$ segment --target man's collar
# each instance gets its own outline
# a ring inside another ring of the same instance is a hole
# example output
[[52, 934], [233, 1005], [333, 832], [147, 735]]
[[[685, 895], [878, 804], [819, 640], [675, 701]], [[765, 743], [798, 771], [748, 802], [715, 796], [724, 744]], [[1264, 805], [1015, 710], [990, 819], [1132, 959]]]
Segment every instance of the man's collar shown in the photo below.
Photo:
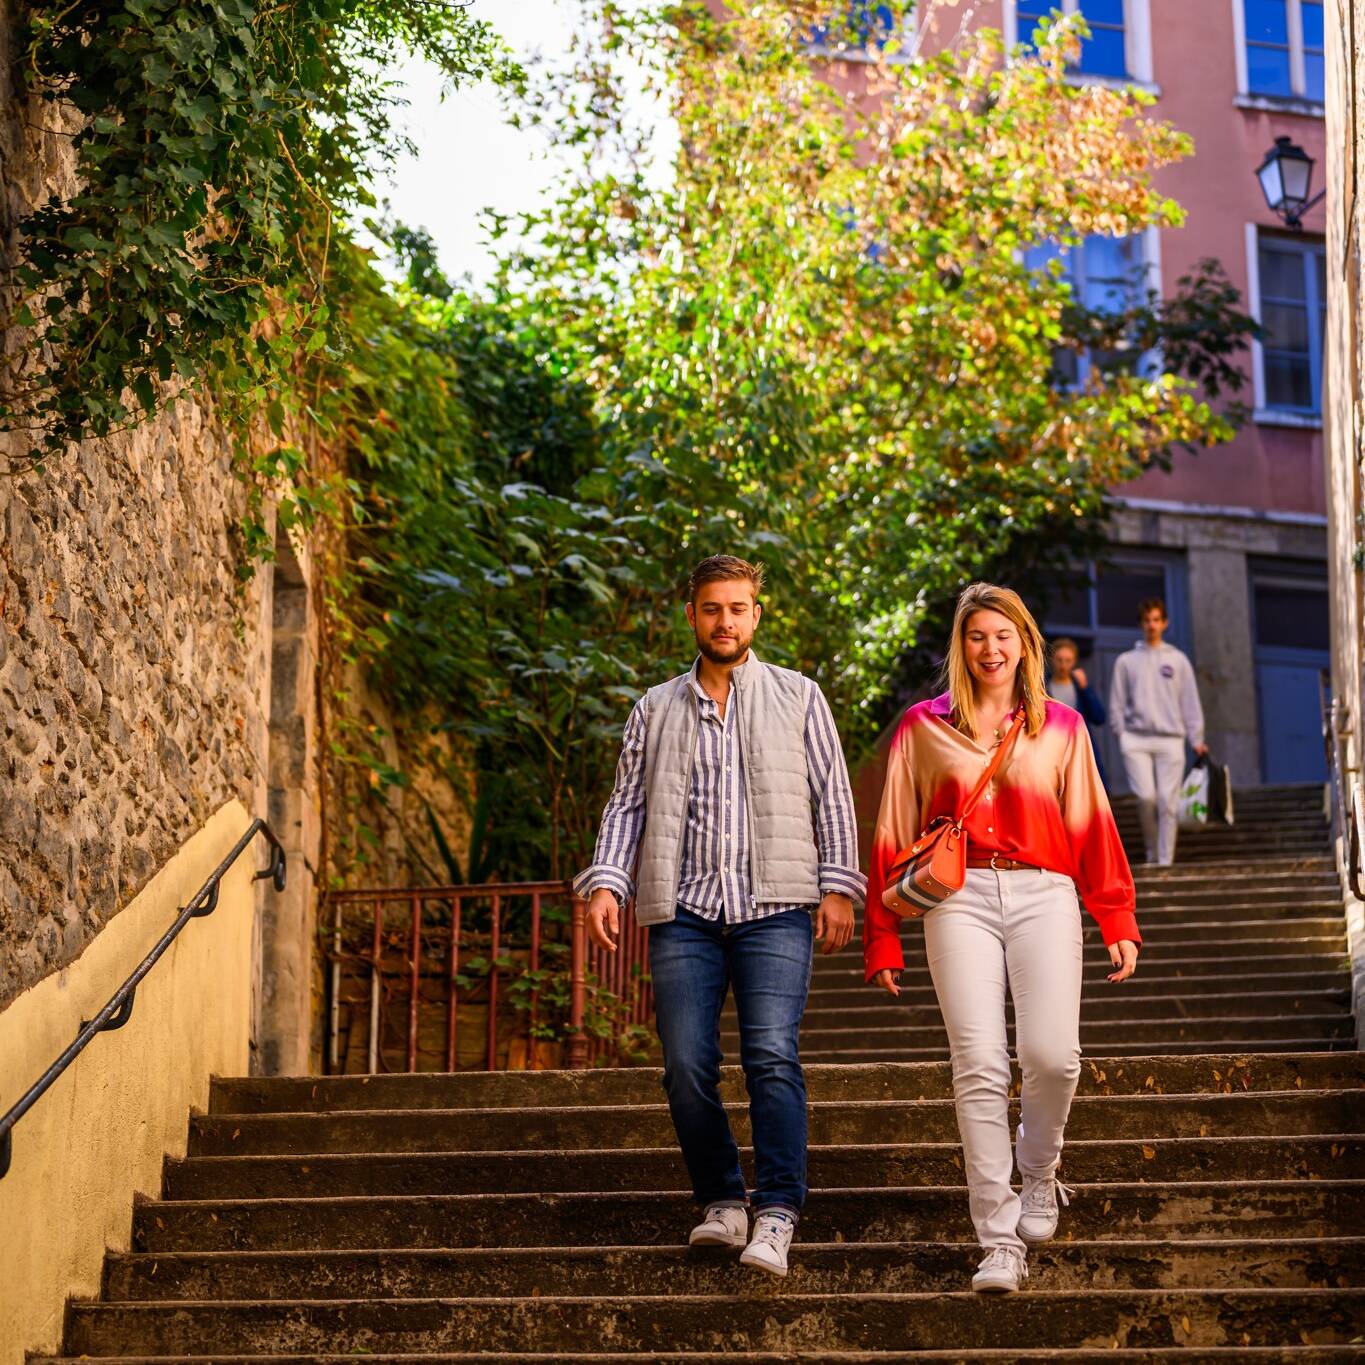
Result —
[[[752, 666], [760, 662], [756, 654], [751, 647], [745, 661], [731, 670], [731, 680], [733, 684], [743, 686], [752, 670]], [[707, 695], [700, 682], [699, 675], [702, 656], [698, 653], [688, 674], [689, 684], [696, 695], [705, 699]]]

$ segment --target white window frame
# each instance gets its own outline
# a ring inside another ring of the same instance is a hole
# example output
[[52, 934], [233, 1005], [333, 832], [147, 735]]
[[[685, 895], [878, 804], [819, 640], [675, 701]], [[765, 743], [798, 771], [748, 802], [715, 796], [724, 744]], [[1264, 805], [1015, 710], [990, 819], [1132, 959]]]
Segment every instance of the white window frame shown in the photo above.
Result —
[[[1125, 61], [1128, 71], [1127, 79], [1076, 71], [1068, 75], [1076, 84], [1091, 84], [1122, 88], [1136, 86], [1157, 95], [1161, 92], [1155, 81], [1152, 38], [1150, 0], [1123, 0], [1124, 18]], [[1017, 0], [1003, 0], [1004, 37], [1008, 48], [1012, 49], [1022, 41], [1019, 31]], [[1079, 0], [1051, 0], [1051, 5], [1067, 15], [1079, 13]]]
[[[883, 52], [872, 53], [864, 49], [849, 47], [831, 47], [817, 43], [808, 43], [804, 49], [808, 55], [826, 60], [841, 61], [858, 64], [875, 64], [884, 61], [891, 64], [905, 63], [915, 59], [917, 45], [915, 41], [919, 27], [919, 0], [908, 3], [900, 25], [899, 36], [901, 40], [900, 51], [889, 55]], [[841, 7], [841, 0], [831, 0], [830, 9], [831, 16]]]
[[[1236, 105], [1241, 108], [1300, 113], [1310, 117], [1325, 118], [1325, 103], [1307, 97], [1306, 62], [1303, 35], [1301, 0], [1287, 0], [1287, 20], [1290, 58], [1290, 81], [1293, 94], [1285, 96], [1257, 93], [1249, 91], [1249, 70], [1244, 0], [1232, 0], [1237, 86]], [[1324, 8], [1324, 22], [1331, 21]]]
[[[1323, 410], [1326, 393], [1320, 390], [1318, 413], [1310, 413], [1294, 409], [1270, 407], [1267, 402], [1264, 348], [1259, 338], [1253, 338], [1251, 344], [1253, 395], [1253, 420], [1259, 425], [1319, 430], [1323, 427]], [[1251, 222], [1245, 224], [1245, 244], [1248, 287], [1247, 294], [1249, 315], [1259, 324], [1263, 321], [1259, 270], [1261, 225]], [[1324, 338], [1323, 367], [1326, 362]]]

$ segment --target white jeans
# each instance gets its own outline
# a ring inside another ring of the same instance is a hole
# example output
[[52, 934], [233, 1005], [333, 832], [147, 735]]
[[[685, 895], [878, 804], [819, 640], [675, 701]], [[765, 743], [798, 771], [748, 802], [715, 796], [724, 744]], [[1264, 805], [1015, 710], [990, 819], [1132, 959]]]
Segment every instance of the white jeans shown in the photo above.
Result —
[[1010, 1185], [1013, 1166], [1009, 1128], [1010, 1061], [1006, 1027], [1006, 984], [1014, 1000], [1017, 1053], [1022, 1073], [1021, 1120], [1017, 1135], [1017, 1163], [1022, 1174], [1045, 1176], [1055, 1172], [1060, 1158], [1065, 1126], [1080, 1073], [1079, 1015], [1082, 974], [1082, 921], [1075, 885], [1064, 875], [1047, 871], [968, 869], [964, 888], [924, 916], [927, 958], [950, 1042], [955, 1107], [963, 1149], [972, 1220], [982, 1247], [1025, 1247], [1017, 1232], [1021, 1201]]
[[1185, 742], [1184, 737], [1133, 734], [1125, 731], [1120, 737], [1120, 747], [1129, 784], [1137, 799], [1147, 862], [1170, 866], [1174, 859], [1176, 842], [1179, 794], [1184, 772]]

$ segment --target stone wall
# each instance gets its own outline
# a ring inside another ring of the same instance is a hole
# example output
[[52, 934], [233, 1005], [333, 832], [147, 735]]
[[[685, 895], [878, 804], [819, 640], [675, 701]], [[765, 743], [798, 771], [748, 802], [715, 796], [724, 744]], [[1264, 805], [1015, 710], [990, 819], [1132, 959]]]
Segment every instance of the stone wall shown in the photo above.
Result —
[[[1365, 800], [1360, 794], [1365, 758], [1365, 557], [1360, 545], [1365, 536], [1365, 269], [1365, 222], [1358, 201], [1365, 162], [1365, 0], [1332, 0], [1326, 29], [1327, 135], [1326, 183], [1334, 189], [1328, 201], [1327, 265], [1328, 295], [1325, 429], [1333, 639], [1333, 689], [1339, 705], [1347, 802], [1354, 818]], [[1365, 904], [1351, 893], [1350, 846], [1344, 837], [1337, 842], [1348, 892], [1347, 901], [1358, 1046], [1365, 1048]]]
[[[420, 794], [429, 801], [452, 843], [463, 850], [463, 814], [450, 739], [427, 723], [394, 716], [327, 644], [321, 585], [331, 548], [320, 533], [308, 544], [277, 538], [276, 559], [241, 590], [236, 530], [245, 509], [246, 490], [234, 472], [229, 441], [205, 403], [186, 397], [156, 421], [117, 437], [70, 448], [39, 472], [13, 473], [31, 452], [21, 432], [0, 432], [0, 1008], [74, 960], [213, 814], [230, 801], [267, 818], [289, 853], [289, 886], [280, 896], [259, 886], [252, 935], [252, 1068], [302, 1074], [319, 1060], [324, 958], [318, 936], [317, 901], [324, 868], [336, 879], [388, 884], [444, 879]], [[0, 0], [0, 270], [14, 254], [19, 226], [33, 206], [78, 188], [69, 139], [73, 115], [14, 93], [14, 5]], [[331, 745], [376, 752], [413, 783], [376, 792], [368, 768], [331, 753]]]
[[[234, 798], [253, 814], [266, 814], [271, 785], [273, 571], [267, 567], [244, 592], [237, 587], [235, 529], [245, 508], [245, 488], [233, 472], [228, 441], [201, 404], [184, 399], [154, 423], [117, 437], [70, 448], [41, 472], [11, 473], [29, 452], [23, 433], [0, 433], [0, 1006], [71, 961], [219, 809]], [[32, 206], [77, 188], [72, 155], [59, 107], [19, 101], [11, 82], [14, 59], [13, 5], [0, 0], [0, 258], [13, 255], [18, 226]], [[256, 946], [258, 968], [268, 972], [259, 924]], [[257, 1026], [272, 1030], [263, 1000]], [[299, 720], [276, 716], [282, 730]]]
[[232, 529], [241, 508], [241, 487], [232, 476], [222, 441], [194, 406], [182, 403], [168, 419], [120, 440], [88, 444], [36, 473], [0, 481], [0, 784], [0, 1004], [75, 957], [99, 930], [218, 808], [235, 796], [249, 809], [264, 812], [268, 664], [260, 622], [268, 576], [241, 597], [234, 587]]

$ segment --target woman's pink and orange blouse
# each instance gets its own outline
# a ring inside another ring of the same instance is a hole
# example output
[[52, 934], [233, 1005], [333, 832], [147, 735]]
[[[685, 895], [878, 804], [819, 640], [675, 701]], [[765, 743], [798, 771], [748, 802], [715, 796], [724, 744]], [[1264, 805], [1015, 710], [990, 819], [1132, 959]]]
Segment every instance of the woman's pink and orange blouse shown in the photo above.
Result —
[[[1021, 733], [991, 787], [966, 823], [970, 857], [998, 855], [1072, 877], [1085, 908], [1099, 924], [1105, 943], [1139, 941], [1132, 874], [1094, 758], [1087, 727], [1077, 711], [1049, 699], [1045, 723], [1035, 736]], [[990, 747], [967, 736], [953, 724], [950, 697], [947, 693], [907, 709], [890, 747], [883, 798], [873, 840], [864, 925], [865, 972], [868, 979], [884, 968], [903, 968], [899, 918], [882, 906], [882, 894], [891, 862], [939, 815], [955, 817], [990, 761]]]

